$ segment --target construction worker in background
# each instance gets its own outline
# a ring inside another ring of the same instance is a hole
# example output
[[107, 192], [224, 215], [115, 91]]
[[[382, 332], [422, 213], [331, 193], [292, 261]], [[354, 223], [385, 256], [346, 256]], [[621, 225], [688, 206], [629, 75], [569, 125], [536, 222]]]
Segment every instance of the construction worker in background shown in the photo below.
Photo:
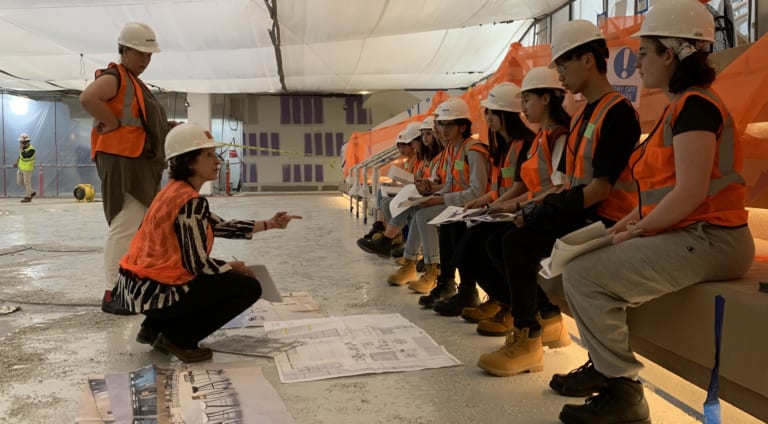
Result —
[[12, 166], [18, 167], [17, 178], [17, 183], [25, 189], [25, 195], [21, 202], [22, 203], [29, 203], [36, 194], [32, 189], [32, 174], [34, 170], [35, 162], [35, 149], [31, 144], [29, 135], [25, 133], [21, 133], [18, 139], [20, 149], [19, 156]]
[[160, 51], [154, 32], [148, 25], [141, 23], [127, 23], [118, 37], [119, 64], [110, 63], [107, 69], [97, 70], [95, 79], [81, 94], [80, 101], [85, 110], [94, 118], [94, 126], [91, 133], [91, 158], [95, 161], [101, 184], [104, 212], [109, 227], [104, 250], [105, 291], [102, 300], [102, 312], [123, 315], [133, 314], [112, 301], [111, 290], [116, 281], [119, 261], [126, 253], [131, 239], [136, 232], [150, 204], [159, 190], [163, 171], [166, 165], [163, 141], [169, 130], [169, 124], [163, 107], [139, 77], [149, 65], [153, 54]]

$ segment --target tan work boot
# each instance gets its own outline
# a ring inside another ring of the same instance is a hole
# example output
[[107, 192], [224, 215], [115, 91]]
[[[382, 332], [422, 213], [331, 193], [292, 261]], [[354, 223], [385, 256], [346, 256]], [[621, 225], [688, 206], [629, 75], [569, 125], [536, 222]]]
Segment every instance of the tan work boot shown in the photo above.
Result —
[[561, 313], [545, 319], [539, 318], [539, 322], [542, 328], [542, 345], [552, 349], [565, 347], [571, 344], [572, 341], [563, 323]]
[[429, 293], [436, 285], [439, 272], [439, 264], [425, 264], [425, 272], [417, 279], [408, 282], [408, 288], [416, 293], [425, 294]]
[[416, 270], [416, 260], [412, 259], [404, 259], [404, 263], [396, 272], [392, 274], [388, 277], [387, 282], [391, 285], [397, 286], [401, 286], [406, 284], [410, 281], [418, 278], [418, 274]]
[[491, 374], [499, 376], [511, 376], [525, 372], [538, 372], [543, 371], [543, 349], [541, 336], [530, 338], [528, 328], [520, 329], [515, 328], [507, 337], [504, 346], [494, 352], [481, 355], [476, 365]]
[[487, 300], [476, 307], [466, 307], [462, 310], [461, 317], [466, 321], [472, 323], [476, 323], [482, 320], [493, 318], [501, 308], [501, 306], [499, 302], [493, 299], [488, 298]]
[[513, 318], [511, 314], [511, 308], [506, 305], [500, 304], [500, 308], [496, 314], [491, 318], [479, 321], [476, 330], [480, 334], [486, 336], [505, 336], [513, 329], [514, 325]]

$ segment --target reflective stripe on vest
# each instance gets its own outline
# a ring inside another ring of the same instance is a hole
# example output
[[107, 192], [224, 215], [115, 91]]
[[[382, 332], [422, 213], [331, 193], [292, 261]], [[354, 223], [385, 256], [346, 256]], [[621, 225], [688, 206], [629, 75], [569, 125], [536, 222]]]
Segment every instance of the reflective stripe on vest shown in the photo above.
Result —
[[[141, 278], [149, 278], [160, 283], [172, 285], [180, 285], [190, 281], [196, 277], [184, 268], [182, 262], [182, 255], [190, 255], [182, 251], [174, 228], [174, 224], [183, 205], [193, 198], [199, 197], [199, 193], [186, 181], [171, 180], [165, 188], [156, 196], [146, 214], [138, 231], [131, 241], [129, 251], [120, 261], [120, 266]], [[214, 233], [210, 225], [206, 225], [206, 251], [209, 255], [213, 246]]]
[[[554, 171], [552, 164], [552, 154], [550, 146], [550, 142], [555, 142], [560, 135], [567, 135], [567, 132], [564, 133], [556, 129], [547, 131], [540, 129], [527, 154], [527, 158], [521, 166], [520, 174], [523, 182], [528, 190], [528, 198], [531, 199], [537, 195], [548, 189], [552, 186], [551, 176]], [[550, 139], [554, 135], [555, 140]]]
[[461, 145], [456, 146], [450, 161], [450, 171], [453, 178], [453, 184], [451, 188], [451, 192], [459, 192], [470, 188], [470, 171], [468, 161], [468, 152], [475, 151], [484, 154], [487, 159], [488, 154], [487, 149], [485, 144], [470, 137], [464, 140]]
[[613, 106], [627, 99], [615, 91], [605, 95], [600, 99], [587, 123], [584, 132], [580, 131], [584, 117], [583, 109], [572, 121], [571, 129], [567, 143], [566, 160], [566, 179], [568, 188], [589, 184], [593, 178], [592, 161], [594, 157], [595, 150], [600, 134], [604, 117]]
[[508, 191], [514, 185], [514, 176], [516, 172], [516, 168], [522, 149], [524, 142], [523, 140], [513, 140], [510, 144], [506, 153], [501, 167], [495, 165], [491, 165], [491, 179], [488, 190], [493, 201]]
[[34, 150], [34, 147], [32, 145], [28, 145], [23, 151], [19, 153], [18, 169], [22, 171], [33, 171], [34, 169], [35, 158], [35, 154], [28, 158], [22, 157], [22, 152], [25, 152], [30, 149]]
[[[110, 63], [108, 69], [116, 68], [120, 76], [120, 85], [116, 94], [113, 98], [106, 102], [109, 109], [120, 121], [120, 127], [113, 131], [103, 134], [98, 133], [95, 126], [98, 122], [94, 122], [94, 127], [91, 132], [91, 158], [95, 159], [97, 151], [125, 157], [130, 157], [134, 158], [140, 156], [144, 148], [146, 136], [142, 118], [146, 120], [144, 98], [140, 84], [134, 76], [122, 65]], [[102, 74], [106, 70], [97, 70], [96, 77]]]
[[747, 213], [744, 208], [746, 196], [746, 184], [740, 173], [742, 165], [742, 157], [740, 140], [734, 129], [733, 119], [717, 95], [709, 90], [698, 88], [691, 88], [669, 105], [660, 119], [663, 120], [663, 130], [652, 133], [642, 147], [633, 153], [632, 162], [632, 175], [640, 189], [641, 216], [647, 216], [675, 186], [674, 147], [672, 130], [686, 99], [691, 96], [700, 96], [713, 103], [722, 115], [723, 123], [716, 137], [716, 149], [707, 196], [702, 203], [694, 211], [671, 228], [681, 228], [697, 222], [705, 221], [716, 225], [731, 226], [738, 226], [746, 224]]

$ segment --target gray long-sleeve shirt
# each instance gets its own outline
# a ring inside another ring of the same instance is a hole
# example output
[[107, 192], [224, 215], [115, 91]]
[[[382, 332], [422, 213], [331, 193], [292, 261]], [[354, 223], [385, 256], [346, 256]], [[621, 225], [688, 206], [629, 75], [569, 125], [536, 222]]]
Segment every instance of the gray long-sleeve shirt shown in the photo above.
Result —
[[[466, 159], [469, 167], [470, 173], [469, 187], [461, 191], [455, 192], [450, 192], [454, 183], [452, 173], [447, 174], [446, 182], [442, 189], [437, 192], [444, 197], [444, 204], [452, 206], [462, 206], [468, 202], [475, 199], [485, 193], [488, 185], [489, 163], [487, 155], [471, 149], [467, 154]], [[460, 149], [461, 145], [447, 147], [450, 149]], [[455, 165], [451, 164], [451, 169]]]

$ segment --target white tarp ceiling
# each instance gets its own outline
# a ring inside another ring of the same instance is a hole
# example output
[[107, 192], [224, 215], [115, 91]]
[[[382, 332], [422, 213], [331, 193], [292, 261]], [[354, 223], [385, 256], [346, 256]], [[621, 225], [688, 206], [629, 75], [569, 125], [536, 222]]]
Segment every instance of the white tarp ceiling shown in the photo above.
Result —
[[[155, 29], [162, 52], [155, 54], [142, 79], [165, 90], [201, 93], [263, 93], [283, 91], [275, 48], [269, 34], [273, 24], [268, 5], [262, 0], [106, 0], [99, 1], [67, 0], [1, 0], [0, 5], [0, 89], [22, 91], [82, 90], [93, 77], [95, 69], [104, 67], [109, 61], [118, 61], [116, 41], [123, 24], [130, 21], [146, 22]], [[286, 91], [335, 93], [401, 89], [433, 89], [466, 87], [495, 71], [511, 43], [520, 39], [535, 17], [544, 15], [567, 3], [562, 0], [271, 0], [270, 5], [276, 3], [282, 73]]]

